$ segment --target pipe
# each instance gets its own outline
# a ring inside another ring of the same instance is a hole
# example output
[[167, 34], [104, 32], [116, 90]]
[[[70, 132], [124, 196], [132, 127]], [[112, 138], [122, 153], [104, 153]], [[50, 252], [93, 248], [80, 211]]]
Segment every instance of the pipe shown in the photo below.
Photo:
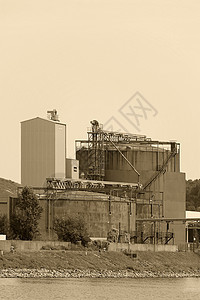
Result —
[[126, 157], [120, 150], [113, 142], [114, 141], [110, 140], [111, 143], [115, 148], [121, 155], [131, 167], [136, 173], [138, 176], [138, 181], [139, 183], [140, 174], [136, 169]]

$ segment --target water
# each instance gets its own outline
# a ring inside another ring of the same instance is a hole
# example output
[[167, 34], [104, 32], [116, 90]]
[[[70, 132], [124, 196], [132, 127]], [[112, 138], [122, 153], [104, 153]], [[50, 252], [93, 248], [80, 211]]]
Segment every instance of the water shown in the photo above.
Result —
[[35, 279], [29, 278], [27, 279], [0, 278], [0, 300], [6, 300], [10, 299], [21, 300], [56, 300], [60, 299], [81, 300], [99, 300], [97, 299], [106, 300], [116, 300], [135, 299], [139, 300], [148, 299], [148, 300], [152, 299], [156, 300], [167, 299], [173, 300], [180, 299], [182, 300], [199, 299], [200, 291], [200, 278], [163, 278], [159, 279], [155, 278], [139, 279], [105, 279], [99, 278], [85, 279]]

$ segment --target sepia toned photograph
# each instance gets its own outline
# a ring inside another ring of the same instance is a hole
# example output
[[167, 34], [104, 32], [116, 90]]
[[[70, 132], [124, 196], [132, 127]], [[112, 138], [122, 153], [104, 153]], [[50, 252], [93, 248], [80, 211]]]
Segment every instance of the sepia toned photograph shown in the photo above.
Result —
[[199, 87], [200, 69], [200, 2], [196, 0], [34, 0], [0, 0], [0, 99], [1, 103], [0, 134], [1, 139], [0, 158], [0, 300], [52, 300], [56, 299], [87, 300], [139, 300], [200, 299], [200, 140], [199, 136], [200, 118], [200, 91]]

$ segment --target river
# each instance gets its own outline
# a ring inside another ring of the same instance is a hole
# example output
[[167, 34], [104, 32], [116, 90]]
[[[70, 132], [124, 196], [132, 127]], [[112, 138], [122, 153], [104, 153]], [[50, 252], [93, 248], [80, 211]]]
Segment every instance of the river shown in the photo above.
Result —
[[179, 299], [184, 300], [195, 299], [199, 299], [200, 291], [200, 278], [149, 278], [143, 279], [129, 278], [117, 279], [113, 278], [109, 279], [102, 278], [64, 279], [55, 279], [9, 278], [0, 278], [0, 300], [41, 300], [56, 300], [60, 299], [81, 300], [99, 300], [97, 299], [106, 300], [123, 300], [127, 299], [148, 300], [152, 299], [157, 300], [167, 299], [174, 300]]

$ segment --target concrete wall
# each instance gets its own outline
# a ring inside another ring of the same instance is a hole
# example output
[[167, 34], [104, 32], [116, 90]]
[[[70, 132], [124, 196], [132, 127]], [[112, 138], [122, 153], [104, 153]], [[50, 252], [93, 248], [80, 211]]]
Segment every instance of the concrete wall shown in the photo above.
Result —
[[[139, 233], [137, 240], [137, 244], [142, 242], [140, 233], [143, 232], [143, 239], [153, 232], [154, 232], [153, 223], [149, 222], [137, 223], [137, 229], [135, 222], [136, 218], [151, 218], [151, 207], [148, 200], [144, 205], [143, 199], [138, 199], [137, 203], [126, 201], [122, 198], [112, 196], [109, 200], [109, 196], [98, 193], [80, 191], [68, 191], [59, 196], [60, 199], [40, 199], [40, 204], [43, 209], [42, 215], [39, 224], [39, 229], [41, 234], [40, 239], [47, 240], [57, 239], [57, 237], [53, 230], [53, 223], [56, 217], [60, 218], [68, 216], [78, 216], [84, 219], [87, 226], [90, 237], [101, 238], [99, 237], [106, 238], [108, 233], [112, 228], [121, 229], [122, 233], [124, 231], [133, 233], [137, 230]], [[185, 244], [185, 225], [182, 223], [175, 222], [169, 225], [169, 232], [174, 232], [175, 236], [175, 244]], [[165, 242], [165, 235], [167, 231], [167, 226], [166, 222], [156, 222], [155, 232], [163, 232], [162, 240], [156, 240], [156, 245]], [[162, 200], [159, 202], [152, 201], [152, 207], [153, 217], [157, 217], [162, 216], [163, 211], [163, 207], [161, 206]], [[176, 213], [175, 205], [173, 205], [170, 209], [174, 210], [174, 217], [181, 217], [181, 210]], [[10, 204], [12, 214], [15, 199], [11, 199]], [[145, 243], [151, 243], [153, 240], [148, 239]], [[173, 238], [169, 243], [173, 245]]]
[[174, 245], [161, 245], [143, 244], [137, 244], [119, 243], [110, 243], [108, 247], [108, 251], [120, 251], [129, 250], [134, 252], [139, 251], [144, 251], [161, 252], [174, 252], [178, 251], [178, 246]]
[[[28, 252], [35, 251], [39, 251], [44, 247], [60, 247], [62, 246], [70, 250], [71, 248], [71, 244], [70, 242], [48, 241], [27, 241], [11, 240], [7, 240], [5, 241], [0, 241], [0, 251], [4, 251], [9, 252], [11, 248], [11, 246], [14, 246], [14, 250], [18, 252], [19, 251], [24, 251]], [[117, 243], [110, 243], [108, 247], [108, 251], [119, 251], [130, 250], [134, 252], [139, 251], [153, 251], [157, 252], [161, 251], [170, 252], [174, 252], [178, 251], [178, 247], [175, 245], [161, 245], [139, 244]]]
[[[166, 172], [163, 179], [164, 181], [164, 215], [165, 217], [174, 218], [185, 218], [186, 204], [186, 189], [185, 174], [183, 173], [174, 173], [170, 172], [168, 173]], [[182, 222], [173, 222], [175, 223], [171, 224], [169, 230], [173, 231], [175, 235], [175, 243], [177, 244], [181, 244], [185, 242], [185, 224]]]
[[186, 204], [186, 202], [182, 200], [185, 199], [186, 195], [186, 187], [185, 174], [183, 173], [178, 173], [166, 172], [163, 177], [164, 185], [164, 194], [165, 192], [164, 199], [164, 211], [165, 217], [178, 218], [185, 218]]
[[57, 247], [62, 246], [67, 248], [65, 249], [71, 249], [71, 243], [69, 242], [50, 241], [29, 241], [11, 240], [7, 240], [5, 241], [0, 241], [0, 251], [10, 251], [12, 245], [13, 247], [14, 245], [14, 250], [17, 251], [37, 251], [41, 250], [42, 247], [46, 247], [48, 246], [53, 247]]
[[58, 124], [52, 121], [39, 118], [34, 119], [25, 121], [21, 123], [21, 182], [23, 186], [41, 187], [45, 185], [47, 177], [65, 177], [66, 151], [66, 142], [65, 138], [66, 132], [66, 126], [63, 124]]
[[53, 221], [58, 217], [60, 218], [68, 216], [78, 216], [84, 219], [87, 225], [88, 232], [91, 237], [106, 237], [109, 230], [113, 228], [119, 228], [120, 225], [122, 231], [129, 231], [128, 225], [130, 224], [130, 230], [135, 230], [135, 218], [134, 214], [130, 215], [129, 210], [130, 208], [128, 204], [122, 200], [116, 199], [109, 200], [107, 195], [105, 195], [94, 193], [78, 192], [76, 196], [73, 192], [67, 192], [64, 199], [50, 200], [40, 200], [41, 205], [43, 209], [42, 217], [40, 221], [40, 231], [43, 238], [47, 237], [50, 232], [50, 238], [52, 235], [52, 230], [49, 231], [49, 225], [51, 229], [53, 228]]
[[[113, 228], [120, 229], [127, 232], [132, 232], [136, 231], [135, 220], [137, 213], [137, 218], [149, 218], [151, 217], [150, 213], [151, 209], [149, 204], [137, 204], [137, 210], [135, 204], [131, 202], [131, 215], [130, 212], [130, 203], [128, 203], [118, 197], [112, 197], [111, 202], [106, 195], [80, 192], [76, 195], [69, 192], [65, 194], [65, 199], [50, 200], [41, 200], [41, 204], [44, 208], [40, 224], [40, 230], [43, 238], [52, 237], [53, 220], [58, 217], [60, 218], [68, 216], [79, 216], [83, 218], [87, 224], [88, 232], [91, 237], [99, 237], [106, 238], [109, 231]], [[169, 225], [169, 232], [174, 232], [175, 238], [170, 241], [170, 244], [185, 244], [185, 225], [181, 222], [175, 222]], [[144, 238], [154, 231], [151, 222], [144, 222], [142, 225], [138, 224], [136, 229], [140, 232], [143, 232]], [[163, 207], [159, 204], [153, 203], [153, 216], [156, 217], [162, 216]], [[167, 226], [166, 222], [158, 223], [157, 221], [155, 230], [164, 234], [167, 232]], [[175, 203], [171, 209], [174, 210], [174, 215], [177, 218], [181, 217], [181, 210], [176, 212]], [[141, 241], [139, 236], [137, 242]], [[150, 243], [149, 239], [146, 243]], [[50, 225], [50, 231], [48, 230]], [[158, 241], [159, 244], [162, 241]]]

